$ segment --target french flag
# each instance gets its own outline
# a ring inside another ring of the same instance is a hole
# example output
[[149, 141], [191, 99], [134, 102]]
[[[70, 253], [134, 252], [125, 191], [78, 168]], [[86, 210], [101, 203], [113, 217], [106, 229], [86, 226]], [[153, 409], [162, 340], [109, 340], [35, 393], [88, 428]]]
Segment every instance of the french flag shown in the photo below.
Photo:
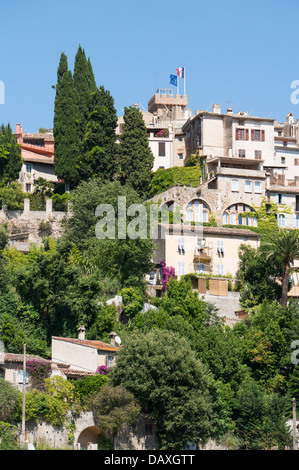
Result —
[[177, 70], [177, 76], [183, 78], [184, 78], [184, 66], [182, 69], [182, 67], [180, 68], [175, 69]]

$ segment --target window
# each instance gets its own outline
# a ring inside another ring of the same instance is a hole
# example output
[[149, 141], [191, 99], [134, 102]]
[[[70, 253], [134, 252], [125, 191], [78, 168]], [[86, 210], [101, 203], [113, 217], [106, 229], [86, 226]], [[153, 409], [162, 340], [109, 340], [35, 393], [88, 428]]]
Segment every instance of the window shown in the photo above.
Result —
[[166, 155], [165, 150], [165, 142], [159, 142], [158, 145], [158, 155], [164, 157]]
[[261, 182], [257, 181], [255, 181], [254, 184], [254, 192], [257, 193], [261, 193]]
[[265, 132], [264, 130], [256, 129], [252, 129], [251, 132], [251, 140], [254, 141], [265, 141]]
[[185, 263], [183, 262], [178, 262], [178, 275], [181, 276], [185, 274]]
[[246, 157], [246, 153], [245, 149], [239, 149], [238, 155], [239, 153], [239, 158], [244, 158]]
[[236, 225], [236, 212], [235, 214], [234, 212], [230, 214], [230, 224]]
[[299, 211], [299, 196], [296, 196], [296, 211]]
[[218, 264], [217, 267], [217, 274], [219, 275], [223, 275], [224, 273], [224, 266], [222, 264]]
[[186, 215], [187, 221], [202, 222], [208, 222], [209, 218], [209, 210], [205, 203], [202, 201], [198, 200], [194, 200], [190, 202], [189, 202], [186, 209]]
[[152, 435], [153, 433], [153, 427], [152, 423], [145, 423], [145, 434], [148, 435]]
[[261, 140], [261, 131], [259, 130], [254, 130], [253, 136], [254, 134], [254, 139], [252, 140], [259, 141]]
[[217, 243], [217, 252], [218, 256], [223, 256], [224, 254], [224, 245], [223, 240], [218, 240]]
[[203, 222], [208, 222], [208, 212], [209, 211], [205, 210], [203, 212]]
[[112, 356], [107, 356], [107, 367], [112, 367], [113, 365], [113, 361], [114, 357]]
[[276, 193], [275, 196], [275, 202], [278, 204], [284, 204], [285, 202], [285, 195], [281, 193]]
[[241, 140], [246, 141], [244, 140], [249, 140], [249, 130], [247, 129], [243, 129], [237, 128], [236, 131], [236, 140]]
[[178, 136], [178, 138], [177, 138], [179, 142], [182, 142], [183, 140], [183, 136]]
[[255, 159], [261, 160], [262, 158], [262, 151], [260, 150], [255, 150]]
[[204, 263], [199, 263], [197, 267], [197, 271], [199, 275], [200, 274], [205, 273], [205, 267]]
[[232, 180], [231, 183], [231, 190], [234, 191], [238, 191], [238, 180]]
[[132, 424], [128, 426], [129, 433], [132, 434], [136, 434], [137, 428], [137, 427], [136, 423], [132, 423]]
[[32, 169], [32, 165], [30, 163], [26, 163], [26, 171], [27, 173], [31, 173]]
[[181, 253], [183, 254], [185, 253], [184, 242], [184, 238], [178, 238], [178, 250], [181, 255]]
[[26, 192], [31, 192], [31, 184], [26, 183]]
[[280, 227], [284, 227], [285, 225], [285, 216], [283, 214], [279, 214], [278, 219], [278, 226]]
[[285, 164], [285, 157], [281, 157], [281, 164]]
[[229, 223], [228, 220], [228, 213], [226, 212], [224, 212], [222, 218], [222, 220], [223, 224], [227, 224]]
[[178, 159], [181, 160], [183, 160], [183, 154], [181, 153], [178, 154]]
[[294, 218], [294, 226], [295, 228], [299, 228], [299, 215], [295, 215]]
[[251, 194], [252, 190], [252, 182], [250, 181], [245, 181], [245, 192], [250, 192]]
[[294, 164], [295, 166], [299, 166], [299, 159], [297, 158], [294, 159]]
[[[23, 383], [23, 369], [20, 369], [18, 372], [18, 383]], [[26, 370], [25, 381], [26, 384], [28, 384], [29, 380], [29, 375], [28, 370]]]

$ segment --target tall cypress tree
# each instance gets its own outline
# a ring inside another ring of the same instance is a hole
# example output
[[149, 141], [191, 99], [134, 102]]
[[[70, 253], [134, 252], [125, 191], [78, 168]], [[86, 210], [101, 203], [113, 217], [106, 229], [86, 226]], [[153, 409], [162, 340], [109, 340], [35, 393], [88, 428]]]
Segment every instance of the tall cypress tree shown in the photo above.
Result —
[[80, 170], [80, 175], [82, 179], [87, 179], [92, 176], [98, 176], [105, 180], [112, 180], [116, 170], [116, 161], [115, 157], [116, 151], [116, 138], [115, 129], [117, 125], [117, 119], [116, 110], [114, 106], [114, 100], [109, 91], [105, 90], [102, 85], [96, 92], [92, 94], [90, 105], [90, 111], [89, 115], [82, 147], [83, 151], [82, 158], [82, 162]]
[[84, 49], [79, 45], [76, 55], [75, 59], [73, 79], [74, 79], [74, 85], [79, 97], [79, 137], [82, 141], [85, 131], [88, 116], [91, 96], [93, 92], [95, 92], [97, 88], [92, 68], [90, 59], [87, 60]]
[[53, 129], [55, 145], [54, 150], [54, 167], [56, 175], [60, 178], [65, 180], [66, 187], [72, 188], [75, 187], [79, 180], [78, 162], [80, 151], [78, 132], [79, 106], [79, 97], [74, 85], [72, 74], [67, 68], [67, 62], [64, 52], [61, 56], [57, 74], [56, 96], [55, 100], [54, 119], [54, 129]]
[[152, 175], [152, 170], [154, 161], [154, 157], [149, 145], [146, 126], [145, 125], [142, 114], [139, 109], [133, 106], [125, 108], [124, 117], [124, 126], [120, 144], [119, 152], [120, 179], [122, 183], [129, 183], [143, 198], [147, 196]]

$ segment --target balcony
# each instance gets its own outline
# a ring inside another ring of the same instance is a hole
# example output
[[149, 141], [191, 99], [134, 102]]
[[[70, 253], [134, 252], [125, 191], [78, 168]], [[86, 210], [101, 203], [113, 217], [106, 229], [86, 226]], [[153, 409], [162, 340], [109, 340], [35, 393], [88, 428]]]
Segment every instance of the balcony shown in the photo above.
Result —
[[211, 248], [209, 247], [205, 246], [203, 247], [199, 247], [195, 249], [194, 254], [194, 263], [197, 262], [210, 262], [211, 260], [211, 252], [210, 254]]

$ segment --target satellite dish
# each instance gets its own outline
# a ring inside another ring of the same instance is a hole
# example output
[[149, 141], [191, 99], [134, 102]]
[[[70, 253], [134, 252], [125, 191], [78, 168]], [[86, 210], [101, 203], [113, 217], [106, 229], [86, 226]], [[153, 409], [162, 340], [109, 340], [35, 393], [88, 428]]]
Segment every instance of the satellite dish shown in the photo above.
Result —
[[119, 336], [116, 336], [115, 339], [116, 343], [121, 344], [121, 340]]

